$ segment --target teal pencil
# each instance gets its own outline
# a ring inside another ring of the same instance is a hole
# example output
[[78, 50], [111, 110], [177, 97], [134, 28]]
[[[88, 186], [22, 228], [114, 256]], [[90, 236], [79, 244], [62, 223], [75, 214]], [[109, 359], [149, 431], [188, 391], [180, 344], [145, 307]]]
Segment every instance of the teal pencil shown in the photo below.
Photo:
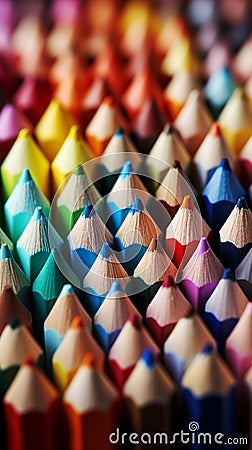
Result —
[[20, 264], [26, 275], [31, 281], [34, 281], [44, 265], [50, 253], [52, 247], [63, 248], [63, 241], [54, 228], [45, 216], [41, 207], [39, 205], [35, 210], [33, 215], [27, 225], [22, 234], [17, 242], [16, 249]]
[[49, 256], [41, 270], [33, 283], [32, 289], [33, 301], [33, 327], [35, 336], [42, 345], [43, 342], [43, 325], [45, 320], [55, 303], [63, 287], [67, 282], [66, 278], [59, 269], [54, 257], [54, 250], [52, 250], [49, 255]]
[[26, 276], [16, 262], [13, 257], [11, 252], [6, 244], [3, 244], [1, 248], [0, 255], [0, 292], [2, 293], [5, 286], [9, 285], [17, 296], [20, 299], [24, 306], [30, 310], [31, 305], [30, 304], [31, 290], [30, 283]]
[[22, 174], [17, 184], [4, 206], [4, 214], [6, 226], [6, 230], [14, 244], [15, 244], [21, 235], [34, 212], [35, 207], [41, 206], [45, 215], [48, 217], [50, 209], [50, 203], [36, 185], [32, 178], [28, 169], [25, 169]]

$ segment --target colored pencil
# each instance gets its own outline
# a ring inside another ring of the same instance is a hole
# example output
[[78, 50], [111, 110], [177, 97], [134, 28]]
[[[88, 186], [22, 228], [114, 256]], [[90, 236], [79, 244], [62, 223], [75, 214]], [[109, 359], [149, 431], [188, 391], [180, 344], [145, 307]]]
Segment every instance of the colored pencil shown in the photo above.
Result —
[[106, 205], [108, 213], [108, 221], [107, 225], [110, 230], [114, 235], [118, 230], [133, 204], [135, 199], [138, 198], [145, 204], [148, 198], [148, 192], [141, 180], [134, 170], [130, 161], [126, 161], [122, 169], [116, 182], [110, 192], [106, 198]]
[[90, 202], [94, 205], [101, 204], [101, 198], [100, 194], [85, 172], [83, 166], [78, 166], [66, 180], [66, 182], [61, 191], [56, 195], [55, 200], [52, 205], [51, 214], [52, 222], [63, 238], [65, 238], [72, 228], [81, 214], [86, 203]]
[[83, 286], [85, 293], [85, 300], [84, 304], [89, 314], [93, 317], [102, 303], [105, 297], [109, 291], [114, 281], [119, 281], [124, 289], [130, 282], [129, 276], [117, 258], [115, 253], [106, 241], [102, 247], [93, 265], [83, 280]]
[[50, 162], [53, 160], [63, 143], [69, 131], [71, 126], [74, 125], [73, 119], [69, 115], [62, 107], [59, 102], [53, 99], [48, 106], [35, 128], [35, 135], [41, 148], [46, 156]]
[[[95, 450], [99, 448], [108, 450], [113, 448], [109, 440], [109, 436], [113, 432], [118, 421], [118, 408], [119, 398], [117, 390], [105, 374], [96, 369], [94, 359], [92, 354], [87, 354], [81, 366], [63, 395], [63, 404], [67, 419], [67, 423], [69, 427], [69, 443], [68, 448], [71, 450]], [[99, 432], [97, 432], [97, 423], [99, 423]]]
[[237, 203], [220, 230], [220, 259], [226, 267], [228, 265], [233, 271], [240, 264], [250, 249], [252, 244], [252, 214], [247, 205], [245, 198], [243, 197], [238, 199]]
[[56, 192], [56, 191], [62, 183], [68, 174], [78, 166], [83, 164], [93, 158], [93, 155], [87, 144], [82, 138], [80, 130], [77, 125], [73, 125], [70, 130], [67, 136], [59, 150], [53, 160], [51, 164], [52, 182], [53, 191]]
[[31, 291], [30, 283], [23, 272], [18, 265], [13, 257], [11, 252], [6, 244], [3, 244], [0, 251], [0, 292], [2, 293], [5, 286], [9, 285], [22, 303], [26, 307], [30, 310], [31, 304]]
[[229, 335], [237, 323], [245, 308], [248, 302], [248, 300], [235, 280], [230, 269], [225, 269], [224, 274], [206, 303], [204, 318], [207, 325], [218, 343], [219, 350], [223, 355], [226, 340]]
[[133, 141], [138, 149], [142, 153], [148, 153], [151, 148], [158, 137], [164, 126], [165, 122], [156, 102], [154, 98], [150, 98], [145, 101], [134, 122], [134, 126], [131, 132], [131, 136]]
[[[168, 274], [175, 278], [177, 271], [175, 266], [166, 253], [159, 240], [153, 238], [150, 243], [148, 248], [134, 271], [133, 286], [136, 290], [136, 305], [138, 309], [140, 308], [141, 312], [145, 313], [146, 308], [162, 283]], [[143, 291], [143, 299], [139, 294]]]
[[39, 342], [43, 343], [43, 325], [45, 320], [55, 303], [63, 287], [67, 282], [66, 278], [59, 268], [55, 256], [55, 250], [52, 250], [49, 255], [45, 263], [32, 285], [32, 295], [33, 299], [32, 304], [33, 319], [34, 333]]
[[32, 131], [32, 124], [28, 119], [25, 114], [24, 114], [17, 108], [11, 104], [6, 104], [2, 109], [0, 115], [0, 163], [4, 159], [13, 145], [21, 130], [24, 128], [29, 129], [27, 130]]
[[[4, 198], [9, 197], [17, 183], [24, 169], [28, 168], [31, 174], [31, 175], [38, 187], [47, 197], [50, 197], [50, 186], [49, 175], [50, 167], [49, 162], [35, 142], [27, 129], [22, 129], [1, 166], [1, 173], [3, 193]], [[38, 166], [41, 170], [37, 170]]]
[[133, 143], [130, 138], [128, 134], [122, 128], [118, 128], [106, 147], [100, 159], [99, 163], [95, 168], [95, 177], [93, 174], [93, 178], [103, 179], [103, 185], [105, 185], [107, 191], [109, 192], [116, 181], [118, 175], [122, 168], [125, 163], [130, 160], [134, 169], [137, 170], [140, 164], [142, 159]]
[[219, 165], [223, 158], [227, 158], [231, 166], [234, 170], [236, 160], [234, 154], [232, 153], [223, 137], [220, 127], [217, 121], [213, 123], [208, 133], [200, 146], [196, 152], [193, 159], [191, 170], [191, 177], [193, 178], [195, 186], [197, 186], [199, 190], [202, 190], [211, 177], [215, 170]]
[[241, 185], [233, 172], [227, 159], [223, 158], [220, 164], [216, 169], [202, 191], [202, 197], [205, 219], [213, 231], [217, 233], [220, 229], [231, 212], [236, 203], [238, 198], [245, 195], [244, 189]]
[[243, 260], [236, 269], [235, 272], [235, 276], [240, 286], [247, 297], [251, 302], [252, 300], [252, 269], [251, 271], [252, 265], [251, 263], [252, 259], [252, 250], [250, 250], [247, 254]]
[[239, 157], [239, 170], [240, 172], [239, 177], [243, 185], [246, 189], [248, 189], [252, 182], [252, 138], [250, 137], [247, 141], [242, 149], [240, 154]]
[[134, 271], [150, 244], [151, 240], [159, 237], [160, 231], [147, 211], [144, 206], [140, 198], [136, 198], [129, 212], [115, 235], [115, 241], [121, 253], [121, 257], [120, 259], [123, 266], [129, 275], [133, 275]]
[[163, 352], [164, 356], [164, 364], [170, 374], [177, 383], [180, 383], [185, 372], [190, 365], [194, 357], [208, 344], [216, 346], [216, 342], [208, 329], [198, 314], [192, 310], [189, 316], [180, 318], [170, 335], [168, 337], [164, 344]]
[[172, 220], [177, 212], [186, 194], [190, 195], [194, 198], [196, 192], [190, 181], [188, 180], [183, 171], [179, 161], [175, 160], [172, 166], [168, 171], [155, 193], [156, 198], [158, 199], [167, 210]]
[[[26, 77], [16, 91], [13, 98], [14, 102], [18, 109], [24, 113], [34, 125], [39, 121], [45, 110], [48, 106], [51, 98], [51, 89], [49, 83], [46, 81], [38, 79], [31, 77]], [[20, 127], [24, 129], [24, 126]]]
[[165, 432], [167, 435], [173, 431], [175, 411], [175, 393], [176, 389], [174, 384], [167, 374], [150, 349], [146, 349], [141, 356], [135, 367], [124, 384], [123, 391], [123, 396], [128, 417], [130, 430], [135, 432], [139, 435], [146, 433], [152, 434]]
[[236, 154], [239, 154], [244, 145], [250, 136], [252, 131], [251, 121], [252, 119], [252, 113], [249, 106], [248, 100], [245, 95], [241, 87], [237, 87], [230, 98], [225, 107], [222, 111], [218, 119], [222, 130], [223, 135], [232, 151]]
[[193, 73], [188, 70], [181, 70], [174, 74], [171, 80], [168, 84], [164, 91], [164, 97], [168, 107], [171, 117], [172, 121], [174, 121], [185, 104], [188, 96], [192, 90], [198, 89], [200, 87], [198, 77]]
[[82, 213], [73, 227], [68, 236], [67, 239], [70, 249], [72, 267], [76, 267], [78, 270], [78, 275], [83, 278], [94, 263], [102, 246], [105, 241], [111, 243], [114, 241], [112, 236], [98, 215], [90, 202], [87, 202]]
[[196, 89], [190, 92], [184, 106], [181, 110], [176, 119], [174, 123], [175, 126], [181, 134], [184, 141], [191, 155], [193, 156], [200, 145], [209, 131], [210, 127], [211, 127], [212, 119], [200, 95], [200, 91]]
[[32, 333], [32, 317], [30, 312], [25, 307], [14, 293], [12, 289], [8, 284], [3, 289], [0, 298], [0, 335], [1, 335], [6, 325], [8, 325], [14, 316], [18, 318], [21, 323], [24, 324]]
[[57, 447], [60, 427], [58, 421], [59, 408], [58, 401], [58, 393], [55, 387], [51, 384], [47, 378], [30, 359], [26, 359], [6, 394], [4, 400], [4, 407], [8, 446], [9, 450], [19, 450], [23, 449], [30, 450], [35, 448], [38, 450], [55, 450]]
[[61, 393], [66, 389], [80, 366], [84, 358], [87, 353], [92, 353], [97, 369], [104, 370], [104, 354], [102, 350], [90, 333], [88, 329], [84, 327], [83, 321], [80, 316], [76, 316], [73, 320], [61, 343], [55, 352], [52, 359], [52, 369], [53, 379]]
[[216, 287], [222, 276], [224, 268], [209, 245], [207, 239], [202, 237], [195, 251], [185, 267], [183, 267], [178, 273], [176, 280], [185, 296], [199, 313], [203, 316], [204, 308], [206, 302]]
[[141, 320], [141, 316], [125, 292], [118, 281], [114, 281], [109, 291], [100, 307], [93, 318], [93, 328], [95, 337], [102, 347], [105, 352], [107, 353], [117, 338], [121, 330], [131, 314], [136, 314]]
[[[134, 368], [137, 362], [145, 349], [150, 348], [153, 352], [155, 356], [159, 357], [161, 352], [150, 336], [147, 331], [142, 325], [138, 316], [131, 314], [129, 318], [124, 325], [119, 335], [110, 349], [108, 356], [108, 363], [109, 373], [112, 379], [120, 390], [121, 390], [126, 380]], [[125, 349], [125, 344], [127, 347], [127, 351], [121, 349]], [[127, 343], [131, 343], [130, 347]]]
[[225, 351], [226, 359], [230, 367], [235, 374], [239, 380], [243, 379], [246, 372], [248, 371], [252, 364], [252, 342], [251, 338], [252, 326], [252, 304], [250, 301], [246, 307], [240, 319], [235, 327], [232, 332], [227, 339], [225, 347]]
[[86, 129], [85, 134], [87, 140], [93, 152], [96, 156], [100, 156], [102, 154], [108, 143], [120, 125], [122, 126], [121, 119], [116, 108], [112, 97], [105, 97], [105, 98], [99, 107], [94, 116], [88, 125]]
[[19, 369], [25, 358], [32, 357], [43, 369], [44, 361], [44, 357], [42, 348], [38, 344], [25, 326], [20, 323], [18, 318], [14, 317], [8, 325], [4, 329], [1, 335], [0, 342], [1, 355], [0, 356], [0, 371], [1, 385], [0, 394], [2, 398], [15, 377], [15, 376]]
[[230, 98], [236, 86], [236, 84], [231, 73], [229, 69], [225, 67], [223, 67], [214, 72], [209, 78], [205, 86], [204, 91], [205, 96], [206, 100], [211, 112], [216, 119]]
[[[237, 414], [236, 410], [237, 392], [236, 382], [235, 378], [224, 362], [214, 350], [211, 345], [208, 345], [196, 356], [185, 373], [182, 380], [183, 397], [185, 410], [185, 416], [186, 420], [196, 422], [199, 429], [199, 433], [195, 437], [197, 441], [191, 448], [199, 450], [202, 446], [202, 441], [200, 441], [200, 433], [208, 432], [211, 436], [218, 432], [222, 436], [227, 436], [231, 437], [236, 435], [237, 425]], [[211, 450], [213, 443], [206, 439], [204, 447]]]
[[16, 247], [16, 251], [22, 268], [25, 274], [30, 281], [33, 282], [43, 267], [51, 251], [51, 247], [63, 248], [63, 241], [57, 232], [44, 215], [41, 207], [40, 206], [35, 209], [34, 213], [17, 242]]
[[191, 306], [175, 283], [172, 277], [168, 275], [152, 300], [147, 309], [145, 319], [147, 328], [159, 346], [162, 348], [164, 343], [176, 325], [180, 318], [188, 316], [191, 310]]
[[[145, 165], [147, 168], [147, 172], [157, 183], [163, 180], [168, 170], [175, 160], [179, 160], [181, 165], [185, 171], [190, 161], [190, 156], [186, 147], [181, 138], [179, 134], [173, 126], [166, 124], [156, 140], [147, 157], [145, 161]], [[165, 164], [161, 163], [164, 162]]]
[[18, 182], [4, 206], [4, 214], [7, 232], [15, 244], [21, 235], [32, 216], [36, 207], [41, 206], [46, 217], [50, 216], [49, 215], [50, 206], [49, 202], [36, 185], [30, 173], [29, 169], [24, 169], [20, 177]]
[[91, 320], [89, 316], [82, 306], [71, 285], [66, 284], [62, 289], [55, 303], [47, 317], [44, 323], [44, 337], [47, 363], [47, 367], [50, 368], [53, 355], [56, 350], [63, 339], [73, 320], [76, 316], [80, 316], [82, 318], [84, 326], [91, 329]]
[[166, 246], [168, 253], [176, 267], [183, 266], [187, 263], [196, 249], [201, 238], [204, 237], [211, 240], [211, 230], [207, 224], [201, 216], [200, 212], [194, 204], [190, 196], [186, 195], [183, 200], [178, 211], [166, 229]]

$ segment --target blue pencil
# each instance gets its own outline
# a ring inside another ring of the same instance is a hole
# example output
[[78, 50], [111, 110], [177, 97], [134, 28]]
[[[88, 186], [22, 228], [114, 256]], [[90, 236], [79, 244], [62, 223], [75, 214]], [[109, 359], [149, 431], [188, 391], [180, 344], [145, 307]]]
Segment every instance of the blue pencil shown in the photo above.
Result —
[[[190, 436], [190, 448], [195, 450], [224, 448], [224, 442], [229, 438], [236, 437], [237, 407], [237, 396], [236, 381], [233, 375], [224, 362], [209, 344], [196, 356], [182, 378], [182, 393], [184, 409], [184, 418], [189, 427], [189, 431], [197, 431]], [[232, 445], [227, 446], [232, 449], [236, 447]]]
[[248, 300], [235, 280], [230, 269], [226, 269], [221, 280], [219, 282], [217, 286], [205, 305], [205, 316], [204, 314], [205, 322], [218, 343], [219, 350], [223, 355], [226, 340], [238, 321], [247, 304]]
[[224, 158], [216, 169], [203, 190], [202, 195], [203, 206], [205, 218], [211, 229], [216, 233], [218, 233], [220, 229], [230, 214], [238, 199], [240, 197], [245, 195], [245, 191], [237, 179], [229, 164], [228, 160]]
[[96, 313], [93, 320], [94, 326], [94, 334], [100, 344], [107, 354], [109, 350], [119, 334], [125, 323], [128, 319], [131, 313], [135, 314], [141, 319], [140, 313], [137, 310], [127, 295], [122, 289], [119, 282], [115, 281], [112, 285], [102, 304]]

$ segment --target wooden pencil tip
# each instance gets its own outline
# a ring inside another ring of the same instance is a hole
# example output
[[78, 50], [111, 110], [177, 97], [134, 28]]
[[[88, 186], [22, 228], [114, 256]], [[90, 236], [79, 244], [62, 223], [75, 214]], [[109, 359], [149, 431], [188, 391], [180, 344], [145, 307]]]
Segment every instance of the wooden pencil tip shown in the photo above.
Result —
[[68, 136], [68, 138], [73, 139], [75, 141], [79, 141], [81, 138], [81, 133], [80, 129], [78, 125], [73, 125], [70, 129]]
[[231, 280], [234, 281], [235, 279], [233, 274], [230, 268], [226, 268], [224, 271], [222, 278], [223, 279], [227, 280]]
[[29, 367], [33, 367], [35, 364], [34, 359], [32, 357], [28, 357], [26, 358], [25, 358], [23, 362], [23, 366]]
[[163, 129], [163, 133], [164, 133], [168, 135], [170, 135], [176, 132], [176, 130], [173, 125], [169, 124], [171, 123], [166, 123]]
[[194, 209], [194, 205], [193, 203], [190, 195], [185, 195], [181, 205], [181, 208], [188, 209], [188, 210], [192, 210]]
[[103, 104], [109, 107], [112, 107], [114, 105], [114, 101], [112, 97], [110, 96], [106, 96], [103, 101]]
[[35, 221], [37, 221], [44, 217], [45, 217], [43, 213], [43, 211], [41, 207], [40, 206], [36, 207], [33, 215], [34, 222]]
[[103, 259], [108, 260], [110, 258], [111, 254], [111, 248], [108, 243], [109, 242], [104, 242], [104, 243], [101, 249], [99, 254]]
[[20, 327], [21, 323], [18, 317], [16, 316], [14, 316], [10, 322], [10, 326], [12, 330], [13, 328], [13, 330], [19, 327]]
[[70, 295], [74, 293], [74, 292], [73, 288], [71, 284], [65, 284], [62, 289], [60, 293], [59, 297], [62, 297], [66, 295]]
[[144, 210], [144, 206], [141, 200], [142, 199], [136, 198], [134, 201], [134, 202], [130, 210], [131, 214], [134, 215], [134, 214]]
[[205, 355], [211, 355], [213, 354], [215, 350], [213, 345], [209, 343], [205, 345], [202, 350], [201, 353]]
[[213, 122], [213, 123], [209, 132], [209, 135], [213, 137], [221, 137], [222, 133], [221, 135], [221, 130], [218, 122], [217, 121]]
[[231, 168], [229, 162], [227, 158], [223, 158], [221, 161], [220, 165], [218, 166], [221, 167], [225, 170], [227, 171], [231, 171]]
[[11, 259], [11, 253], [9, 248], [7, 244], [2, 244], [1, 251], [1, 259]]
[[28, 129], [24, 128], [22, 129], [21, 129], [18, 135], [17, 140], [21, 140], [25, 139], [30, 136], [30, 131]]
[[133, 167], [131, 163], [131, 161], [126, 161], [120, 173], [120, 177], [123, 178], [125, 178], [129, 176], [133, 173]]
[[96, 367], [95, 366], [95, 359], [93, 353], [89, 352], [90, 353], [87, 353], [84, 357], [83, 361], [82, 366], [92, 368]]
[[116, 137], [121, 137], [125, 134], [124, 133], [123, 127], [122, 129], [121, 127], [117, 129], [116, 134], [115, 132]]
[[236, 206], [240, 209], [248, 209], [248, 205], [246, 201], [245, 197], [240, 197], [237, 202]]
[[24, 169], [19, 180], [21, 184], [22, 183], [23, 184], [31, 181], [32, 179], [30, 172], [28, 168]]
[[91, 203], [92, 202], [88, 202], [84, 207], [82, 214], [83, 217], [88, 218], [90, 217], [92, 210], [93, 212], [93, 207]]
[[120, 283], [118, 281], [114, 281], [112, 284], [112, 285], [109, 291], [109, 295], [114, 294], [114, 293], [122, 291], [122, 289]]
[[77, 165], [74, 171], [74, 172], [77, 176], [82, 175], [86, 174], [85, 173], [83, 169], [83, 166], [81, 165]]
[[176, 287], [176, 285], [174, 279], [170, 276], [172, 275], [168, 275], [165, 279], [162, 285], [162, 287], [167, 288], [172, 287]]
[[199, 256], [205, 253], [209, 250], [210, 247], [206, 237], [202, 237], [198, 246], [198, 256]]
[[178, 160], [174, 160], [173, 164], [172, 165], [173, 168], [180, 170], [182, 170], [182, 168], [181, 164]]
[[156, 361], [155, 357], [151, 349], [147, 348], [143, 353], [141, 357], [141, 361], [143, 361], [145, 365], [146, 365], [148, 369], [152, 369], [155, 365]]
[[141, 328], [141, 323], [139, 318], [136, 314], [132, 313], [131, 315], [130, 313], [129, 320], [134, 328], [138, 330], [142, 329]]
[[79, 329], [83, 328], [83, 321], [81, 317], [82, 316], [76, 316], [72, 321], [70, 327], [72, 329]]

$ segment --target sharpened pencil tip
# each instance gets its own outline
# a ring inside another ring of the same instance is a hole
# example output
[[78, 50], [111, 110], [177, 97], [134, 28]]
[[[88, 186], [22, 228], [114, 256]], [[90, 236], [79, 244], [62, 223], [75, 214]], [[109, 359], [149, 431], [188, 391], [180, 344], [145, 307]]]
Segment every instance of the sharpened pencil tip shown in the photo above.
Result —
[[59, 297], [63, 297], [63, 296], [71, 294], [74, 294], [74, 292], [73, 288], [71, 284], [65, 284], [62, 289], [60, 293]]
[[209, 355], [213, 354], [215, 350], [214, 351], [214, 347], [213, 345], [209, 343], [210, 344], [206, 344], [202, 350], [201, 353], [205, 355]]
[[240, 197], [237, 202], [236, 206], [240, 209], [248, 209], [248, 205], [246, 201], [245, 197]]
[[226, 268], [223, 274], [222, 279], [230, 280], [234, 281], [235, 279], [233, 274], [230, 268]]
[[81, 316], [76, 316], [72, 321], [70, 327], [72, 329], [79, 329], [83, 328], [83, 321]]
[[37, 221], [44, 217], [45, 217], [43, 213], [43, 211], [41, 207], [40, 206], [36, 207], [33, 215], [34, 222], [35, 221]]
[[172, 165], [173, 168], [175, 169], [182, 170], [182, 168], [181, 164], [178, 160], [174, 160], [173, 164]]
[[134, 201], [134, 202], [130, 210], [131, 214], [134, 215], [134, 214], [144, 210], [144, 206], [141, 200], [142, 199], [136, 198]]
[[117, 129], [116, 134], [115, 132], [116, 137], [121, 137], [125, 134], [124, 133], [123, 127], [122, 129], [121, 127]]
[[131, 162], [132, 161], [126, 161], [121, 171], [119, 176], [122, 178], [125, 178], [129, 176], [133, 173], [133, 168]]
[[110, 258], [111, 254], [111, 248], [107, 242], [105, 242], [102, 247], [99, 254], [102, 258], [106, 260]]
[[10, 326], [12, 330], [13, 328], [13, 330], [19, 327], [20, 327], [21, 323], [18, 317], [16, 316], [14, 316], [10, 322]]
[[165, 279], [162, 285], [162, 287], [167, 288], [172, 287], [176, 287], [176, 284], [174, 280], [171, 276], [172, 275], [168, 275]]
[[141, 323], [139, 318], [136, 314], [132, 313], [129, 317], [129, 320], [134, 328], [138, 330], [142, 329], [141, 328]]
[[29, 357], [25, 358], [23, 362], [23, 366], [30, 367], [30, 368], [34, 366], [35, 363], [33, 358], [32, 357]]
[[91, 368], [95, 368], [95, 359], [93, 353], [89, 352], [91, 353], [87, 353], [84, 357], [83, 361], [82, 366]]
[[91, 203], [92, 202], [88, 202], [84, 207], [82, 214], [83, 217], [88, 218], [90, 217], [92, 210], [93, 212], [93, 207]]
[[141, 362], [142, 360], [147, 367], [147, 368], [151, 369], [155, 366], [156, 360], [154, 355], [151, 349], [146, 349], [143, 353], [141, 357]]
[[78, 165], [74, 170], [74, 172], [77, 176], [82, 175], [86, 174], [85, 173], [83, 169], [83, 166], [82, 165]]
[[1, 259], [11, 259], [11, 253], [9, 248], [7, 244], [2, 244], [1, 251]]
[[19, 182], [23, 184], [31, 181], [32, 179], [30, 172], [28, 168], [25, 168], [23, 171], [19, 180]]
[[202, 237], [198, 246], [198, 255], [201, 255], [205, 253], [209, 250], [210, 247], [206, 237]]
[[221, 161], [220, 165], [218, 166], [221, 167], [225, 170], [227, 171], [231, 171], [231, 168], [229, 162], [227, 158], [223, 158]]

